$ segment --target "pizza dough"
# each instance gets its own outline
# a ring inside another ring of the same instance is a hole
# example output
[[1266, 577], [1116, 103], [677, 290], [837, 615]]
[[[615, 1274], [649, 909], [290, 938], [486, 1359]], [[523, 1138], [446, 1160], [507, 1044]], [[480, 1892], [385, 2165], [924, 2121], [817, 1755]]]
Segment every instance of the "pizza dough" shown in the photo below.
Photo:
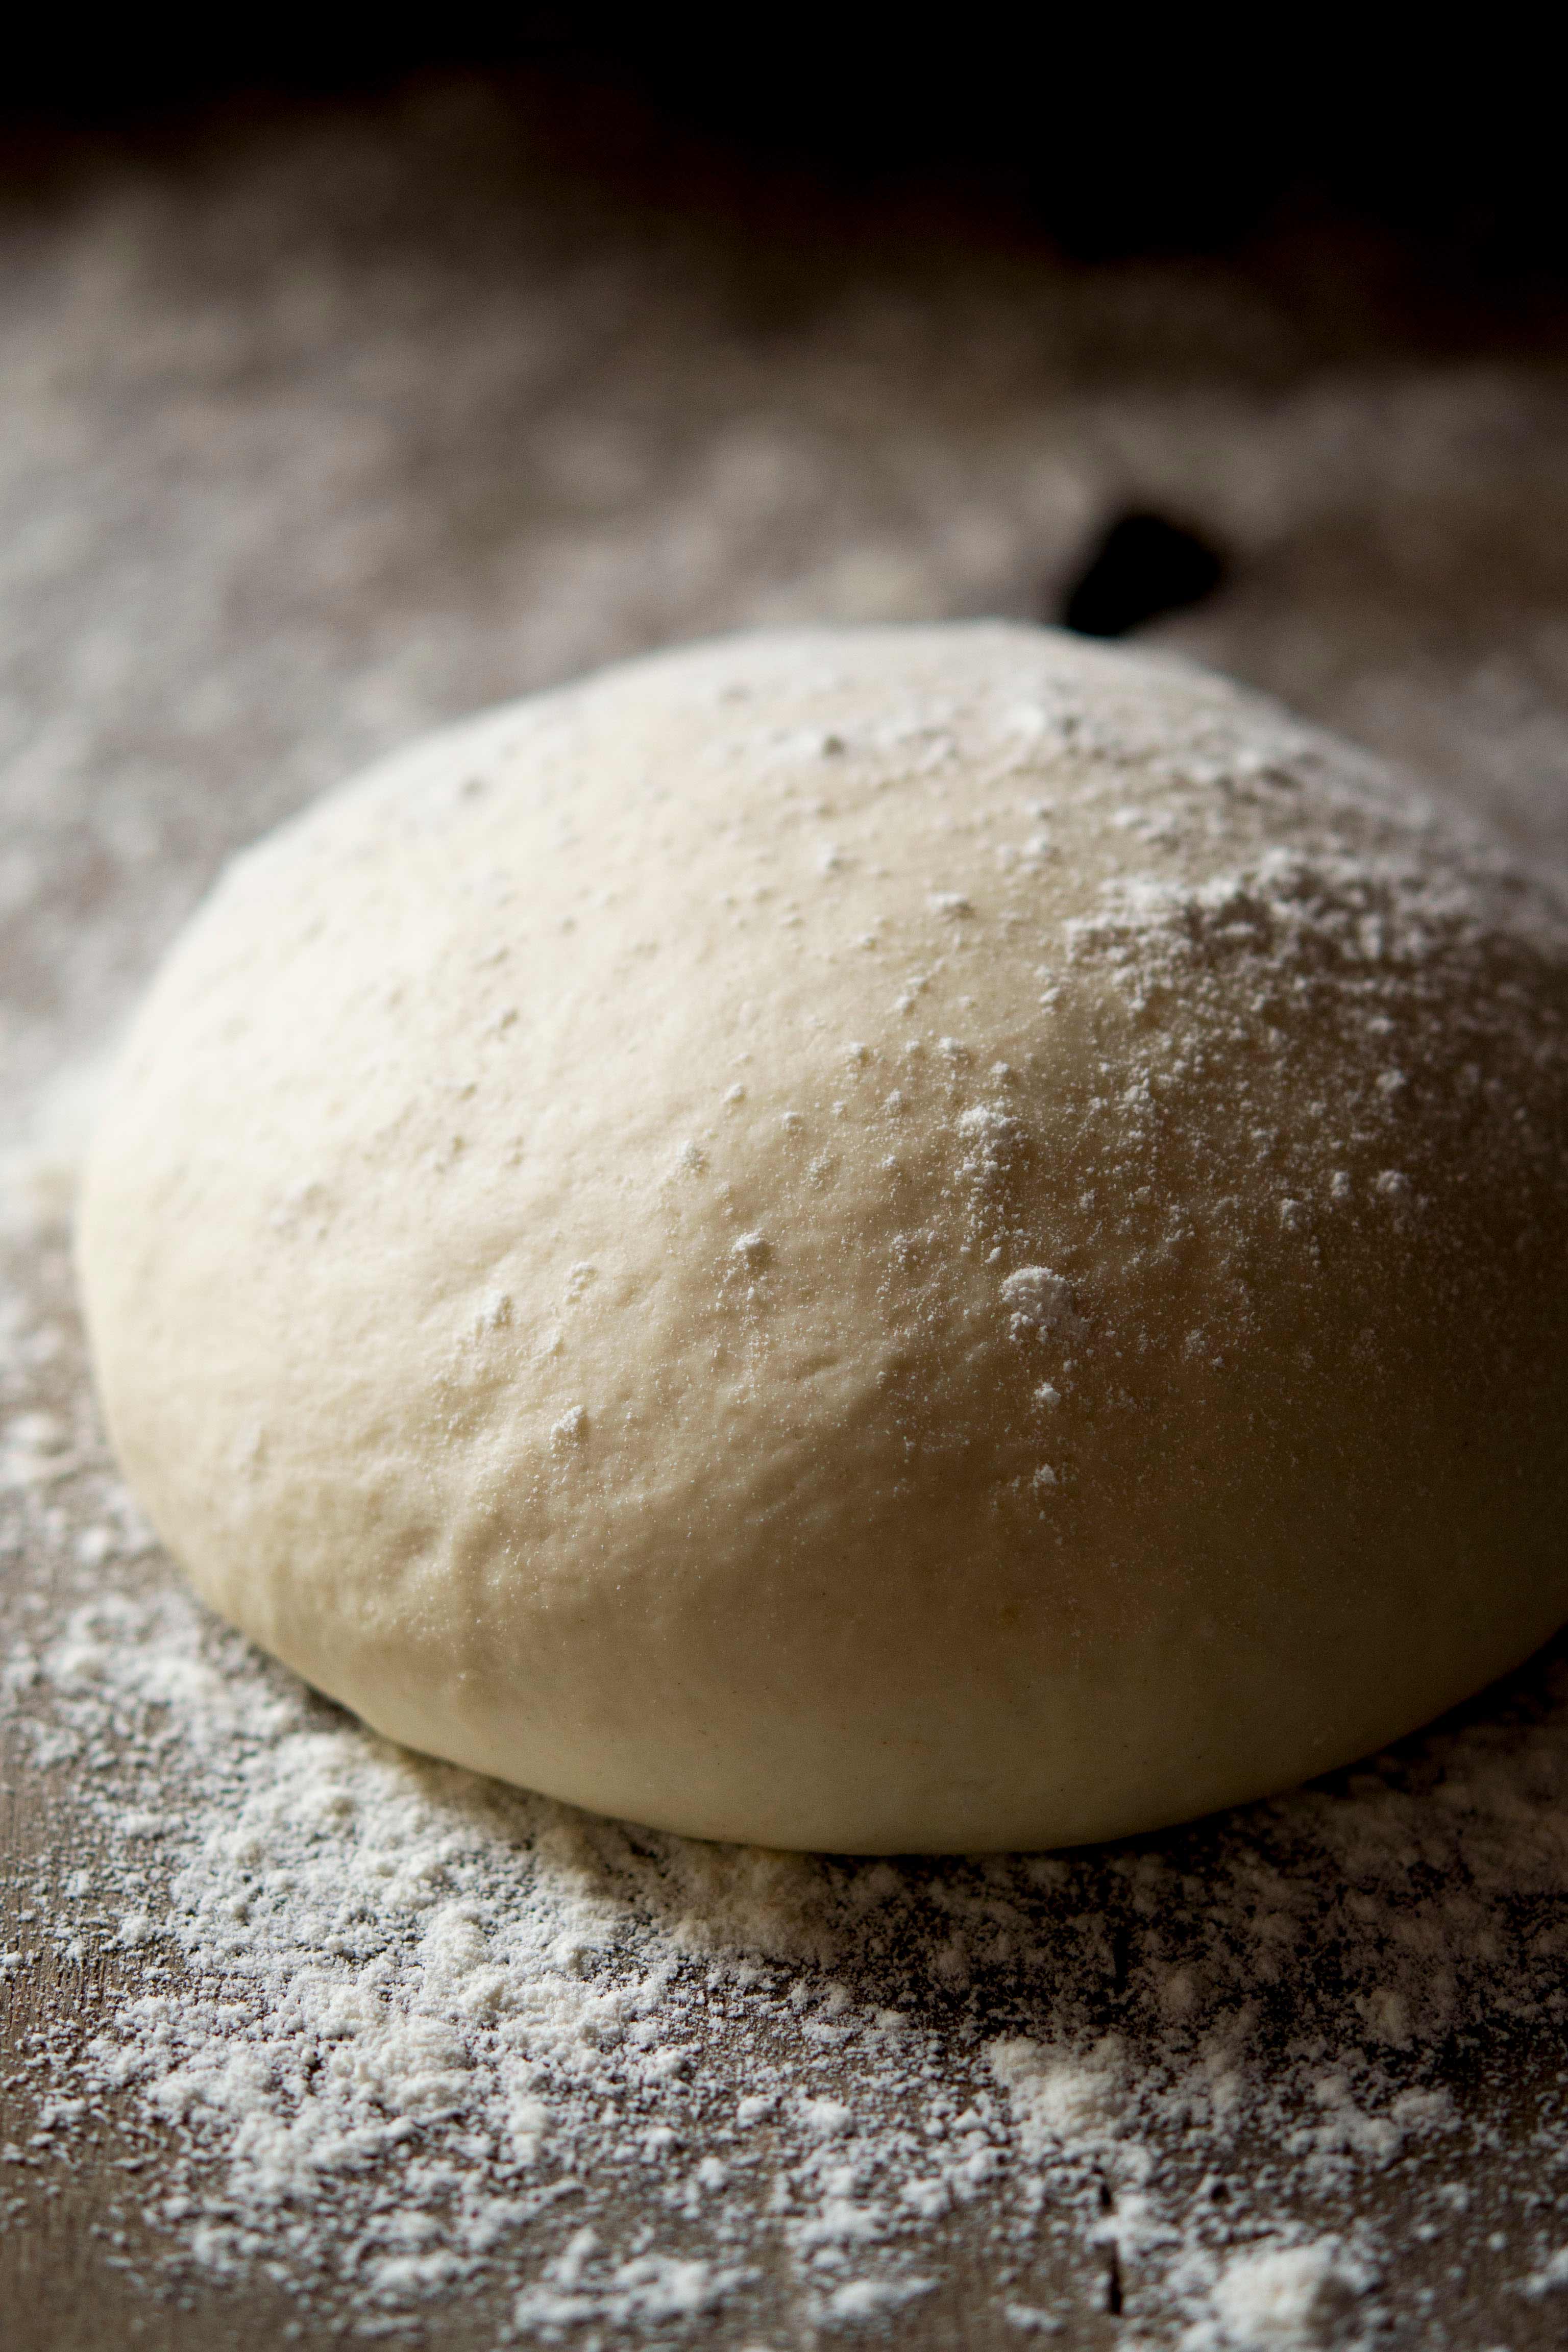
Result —
[[1040, 631], [990, 625], [738, 638], [634, 664], [438, 734], [322, 803], [233, 865], [174, 953], [134, 1028], [88, 1170], [79, 1245], [90, 1337], [114, 1446], [155, 1527], [216, 1609], [393, 1738], [588, 1807], [705, 1837], [859, 1851], [1039, 1846], [1131, 1832], [1298, 1781], [1405, 1731], [1522, 1658], [1567, 1615], [1568, 925], [1550, 895], [1367, 760], [1215, 677]]

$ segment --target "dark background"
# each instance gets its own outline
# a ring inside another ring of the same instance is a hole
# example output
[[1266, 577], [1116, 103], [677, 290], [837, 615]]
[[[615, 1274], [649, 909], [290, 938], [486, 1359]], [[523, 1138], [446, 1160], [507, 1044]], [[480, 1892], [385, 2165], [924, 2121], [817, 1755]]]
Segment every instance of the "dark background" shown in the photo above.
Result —
[[995, 214], [1077, 259], [1227, 251], [1283, 221], [1330, 215], [1395, 236], [1437, 283], [1511, 303], [1560, 285], [1568, 270], [1568, 210], [1563, 195], [1561, 74], [1543, 17], [1406, 17], [1402, 35], [1372, 14], [1234, 16], [1223, 28], [1183, 10], [1152, 21], [1112, 11], [900, 13], [812, 6], [767, 13], [563, 5], [512, 11], [503, 32], [480, 9], [441, 9], [435, 26], [242, 11], [231, 24], [192, 17], [39, 16], [8, 37], [0, 90], [8, 172], [23, 177], [58, 163], [62, 140], [163, 140], [213, 106], [241, 110], [381, 93], [415, 75], [469, 70], [553, 89], [569, 111], [602, 107], [607, 143], [625, 142], [628, 99], [701, 152], [712, 172], [758, 160], [846, 190], [903, 182]]

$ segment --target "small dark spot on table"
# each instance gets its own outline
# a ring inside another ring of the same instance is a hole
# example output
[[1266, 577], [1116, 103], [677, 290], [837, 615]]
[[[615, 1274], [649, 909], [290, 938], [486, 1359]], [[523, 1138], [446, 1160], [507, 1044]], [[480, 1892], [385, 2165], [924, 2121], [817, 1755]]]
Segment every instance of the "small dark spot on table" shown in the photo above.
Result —
[[1162, 614], [1191, 606], [1215, 592], [1226, 576], [1226, 562], [1219, 551], [1194, 530], [1148, 510], [1124, 513], [1106, 530], [1060, 603], [1057, 617], [1064, 627], [1085, 635], [1109, 638], [1121, 636]]

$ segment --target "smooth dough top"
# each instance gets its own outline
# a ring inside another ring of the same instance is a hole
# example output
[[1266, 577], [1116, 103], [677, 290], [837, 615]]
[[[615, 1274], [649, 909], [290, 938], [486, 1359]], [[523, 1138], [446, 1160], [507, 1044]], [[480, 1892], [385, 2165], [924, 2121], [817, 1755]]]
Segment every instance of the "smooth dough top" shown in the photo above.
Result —
[[114, 1445], [157, 1529], [216, 1608], [387, 1735], [585, 1806], [702, 1836], [857, 1851], [1035, 1846], [1124, 1833], [1292, 1783], [1406, 1730], [1528, 1654], [1567, 1614], [1568, 926], [1551, 895], [1363, 756], [1213, 676], [1042, 631], [988, 624], [735, 638], [636, 663], [436, 735], [319, 805], [234, 864], [167, 963], [136, 1025], [89, 1165], [79, 1242], [90, 1334]]

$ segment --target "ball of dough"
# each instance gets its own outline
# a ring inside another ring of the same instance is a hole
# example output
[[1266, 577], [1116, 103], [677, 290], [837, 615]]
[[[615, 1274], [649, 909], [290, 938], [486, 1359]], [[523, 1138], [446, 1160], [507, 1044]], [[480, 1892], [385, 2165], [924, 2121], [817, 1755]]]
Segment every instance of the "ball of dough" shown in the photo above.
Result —
[[437, 734], [313, 808], [232, 866], [173, 954], [136, 1024], [89, 1161], [79, 1244], [91, 1341], [114, 1446], [154, 1525], [213, 1606], [384, 1734], [584, 1806], [704, 1837], [866, 1852], [1050, 1845], [1131, 1832], [1296, 1782], [1405, 1731], [1521, 1659], [1567, 1615], [1565, 920], [1500, 851], [1348, 749], [1214, 676], [1045, 632], [994, 624], [742, 637], [637, 662]]

